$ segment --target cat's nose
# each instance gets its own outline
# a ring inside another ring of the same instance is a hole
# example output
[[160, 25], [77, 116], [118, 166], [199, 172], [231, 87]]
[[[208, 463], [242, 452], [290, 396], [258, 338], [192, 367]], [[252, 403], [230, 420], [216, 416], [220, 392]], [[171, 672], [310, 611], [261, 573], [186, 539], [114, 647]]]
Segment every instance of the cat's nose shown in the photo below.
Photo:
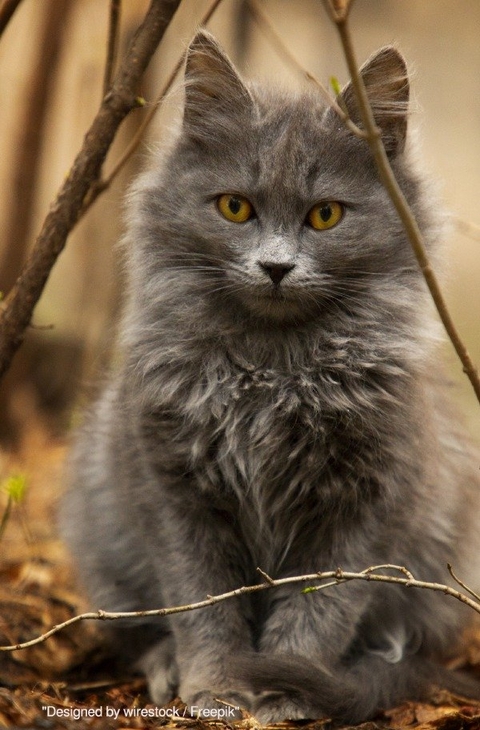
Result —
[[270, 278], [275, 285], [278, 285], [283, 279], [295, 266], [295, 264], [289, 263], [281, 263], [263, 262], [259, 262], [260, 267]]

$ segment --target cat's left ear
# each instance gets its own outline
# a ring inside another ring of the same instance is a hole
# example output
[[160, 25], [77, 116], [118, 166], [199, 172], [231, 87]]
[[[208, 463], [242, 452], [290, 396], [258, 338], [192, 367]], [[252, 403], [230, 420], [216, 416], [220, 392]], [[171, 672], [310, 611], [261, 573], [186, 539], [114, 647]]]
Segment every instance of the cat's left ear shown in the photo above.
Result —
[[185, 101], [184, 120], [187, 125], [195, 125], [214, 121], [215, 115], [224, 113], [230, 117], [239, 116], [252, 109], [253, 101], [250, 93], [231, 62], [213, 36], [205, 30], [200, 30], [195, 36], [190, 44], [187, 53], [185, 72]]
[[[406, 140], [409, 94], [409, 84], [406, 63], [403, 57], [393, 46], [388, 46], [381, 49], [368, 60], [360, 70], [365, 84], [376, 122], [382, 133], [382, 140], [388, 155], [393, 157], [401, 153], [404, 149]], [[351, 81], [342, 91], [339, 99], [346, 107], [352, 120], [361, 128], [362, 124], [354, 90]]]

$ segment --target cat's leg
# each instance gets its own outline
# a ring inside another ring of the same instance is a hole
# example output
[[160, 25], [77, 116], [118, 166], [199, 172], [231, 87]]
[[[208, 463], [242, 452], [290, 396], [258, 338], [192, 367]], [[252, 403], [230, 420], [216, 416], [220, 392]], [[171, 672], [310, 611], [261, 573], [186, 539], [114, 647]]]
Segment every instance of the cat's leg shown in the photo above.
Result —
[[[148, 527], [152, 541], [156, 542], [154, 563], [155, 573], [152, 578], [161, 582], [165, 606], [183, 606], [206, 600], [208, 596], [230, 591], [252, 580], [250, 576], [252, 571], [248, 551], [234, 527], [234, 520], [229, 514], [215, 510], [192, 484], [185, 492], [185, 485], [179, 484], [164, 489], [162, 508], [154, 517], [156, 524]], [[189, 610], [169, 617], [175, 648], [179, 695], [193, 713], [224, 708], [221, 701], [246, 709], [250, 708], [252, 698], [245, 685], [239, 688], [232, 676], [232, 656], [253, 650], [252, 631], [253, 617], [249, 602], [241, 597], [197, 610]], [[153, 698], [156, 702], [163, 696], [162, 661], [155, 658], [153, 649], [145, 667]]]
[[147, 650], [142, 653], [140, 659], [135, 663], [135, 667], [139, 669], [146, 677], [148, 682], [150, 698], [158, 705], [163, 705], [167, 703], [175, 696], [178, 691], [178, 672], [175, 660], [175, 649], [174, 640], [172, 635], [169, 631], [167, 634], [153, 642]]
[[[132, 512], [125, 508], [120, 487], [126, 477], [121, 468], [121, 449], [117, 459], [109, 461], [107, 449], [102, 448], [94, 424], [77, 444], [75, 457], [70, 466], [70, 488], [63, 500], [60, 515], [60, 527], [76, 560], [80, 581], [88, 592], [90, 603], [94, 609], [125, 612], [162, 608], [164, 604], [160, 580], [154, 578], [154, 569], [145, 541], [132, 527]], [[154, 677], [154, 696], [160, 705], [174, 698], [177, 686], [173, 641], [167, 617], [149, 619], [142, 618], [101, 623], [101, 629], [108, 649], [129, 674], [134, 670]]]
[[[261, 722], [330, 716], [350, 722], [360, 722], [406, 698], [414, 699], [423, 697], [431, 685], [436, 683], [468, 696], [480, 697], [480, 683], [447, 670], [431, 661], [430, 656], [441, 653], [442, 643], [458, 619], [456, 604], [449, 603], [446, 611], [441, 596], [420, 597], [391, 586], [350, 584], [301, 596], [299, 590], [286, 590], [272, 599], [271, 612], [264, 629], [257, 663], [243, 664], [242, 671], [250, 677], [258, 695], [252, 711]], [[433, 615], [436, 623], [435, 632], [430, 630]]]
[[[255, 688], [261, 691], [262, 683], [269, 688], [259, 692], [254, 708], [254, 713], [259, 720], [266, 723], [287, 719], [302, 719], [334, 714], [344, 698], [352, 694], [347, 682], [341, 683], [338, 671], [342, 659], [355, 639], [360, 616], [367, 610], [371, 600], [367, 585], [358, 583], [342, 586], [303, 595], [300, 586], [287, 586], [272, 592], [267, 618], [262, 632], [259, 649], [260, 657], [251, 674]], [[304, 691], [308, 686], [313, 691]]]

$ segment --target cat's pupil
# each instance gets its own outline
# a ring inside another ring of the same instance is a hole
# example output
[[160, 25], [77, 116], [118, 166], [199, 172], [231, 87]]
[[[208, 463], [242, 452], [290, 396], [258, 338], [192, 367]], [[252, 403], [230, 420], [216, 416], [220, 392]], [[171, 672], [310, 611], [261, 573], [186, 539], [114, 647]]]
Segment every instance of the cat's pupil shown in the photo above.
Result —
[[231, 197], [228, 205], [229, 209], [233, 215], [237, 215], [240, 211], [242, 203], [239, 199], [235, 197]]
[[328, 222], [332, 215], [332, 210], [330, 205], [325, 205], [321, 206], [319, 211], [320, 217], [321, 218], [323, 222]]

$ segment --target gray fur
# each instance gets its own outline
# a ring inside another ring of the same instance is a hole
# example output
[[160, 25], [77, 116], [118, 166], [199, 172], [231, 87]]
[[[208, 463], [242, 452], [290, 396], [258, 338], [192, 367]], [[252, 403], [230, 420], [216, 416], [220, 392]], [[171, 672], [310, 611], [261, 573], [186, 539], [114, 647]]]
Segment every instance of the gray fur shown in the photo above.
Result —
[[[375, 564], [393, 563], [407, 566], [420, 580], [446, 582], [448, 561], [467, 582], [478, 578], [479, 460], [453, 414], [437, 351], [438, 333], [425, 286], [396, 213], [377, 176], [366, 143], [354, 137], [315, 91], [292, 95], [244, 85], [214, 40], [201, 31], [190, 46], [186, 72], [186, 103], [183, 127], [170, 153], [139, 181], [131, 196], [127, 251], [128, 299], [120, 330], [121, 361], [78, 436], [72, 459], [72, 483], [63, 508], [65, 532], [94, 605], [111, 611], [187, 604], [258, 580], [257, 565], [276, 578], [335, 568], [358, 571]], [[422, 696], [432, 680], [478, 696], [478, 687], [434, 663], [453, 647], [468, 616], [466, 608], [442, 595], [357, 582], [304, 596], [297, 587], [269, 591], [256, 598], [224, 602], [210, 609], [118, 628], [117, 646], [134, 645], [155, 702], [164, 703], [177, 691], [187, 704], [210, 708], [218, 697], [251, 710], [263, 721], [326, 715], [360, 721], [405, 697]], [[394, 170], [435, 259], [440, 213], [405, 151], [408, 82], [403, 59], [393, 48], [381, 49], [363, 71]], [[316, 231], [304, 223], [310, 207], [327, 198], [345, 203], [345, 218], [329, 231]], [[222, 218], [214, 201], [222, 193], [242, 194], [252, 202], [258, 216], [240, 225]], [[262, 264], [294, 267], [274, 285]], [[342, 96], [354, 119], [360, 121], [349, 86]]]

